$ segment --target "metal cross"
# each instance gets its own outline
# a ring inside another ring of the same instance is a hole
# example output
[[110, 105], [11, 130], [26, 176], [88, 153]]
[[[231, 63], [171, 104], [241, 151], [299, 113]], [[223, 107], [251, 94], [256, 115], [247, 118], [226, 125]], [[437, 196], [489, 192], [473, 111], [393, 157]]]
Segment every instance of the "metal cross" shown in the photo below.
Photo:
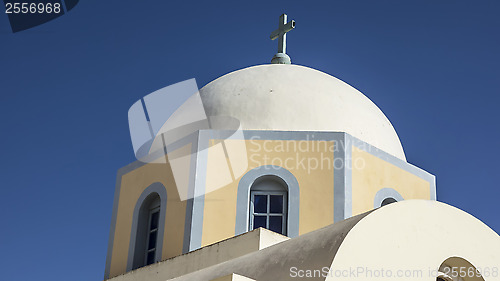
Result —
[[279, 36], [278, 47], [278, 53], [286, 53], [286, 33], [295, 28], [295, 21], [293, 20], [287, 23], [287, 16], [286, 14], [282, 14], [279, 19], [279, 28], [272, 32], [269, 39], [273, 40], [277, 39]]

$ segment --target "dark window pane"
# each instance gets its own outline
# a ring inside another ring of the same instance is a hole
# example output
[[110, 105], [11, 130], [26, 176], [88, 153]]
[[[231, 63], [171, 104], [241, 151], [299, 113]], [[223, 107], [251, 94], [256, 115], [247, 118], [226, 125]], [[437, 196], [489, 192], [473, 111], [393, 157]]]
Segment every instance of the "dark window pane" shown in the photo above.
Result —
[[147, 265], [151, 264], [155, 262], [155, 251], [150, 251], [152, 252], [148, 252], [147, 257], [146, 265]]
[[283, 213], [283, 195], [270, 195], [270, 213]]
[[269, 221], [270, 227], [269, 225], [269, 230], [282, 234], [283, 234], [282, 229], [282, 216], [271, 216], [269, 217]]
[[257, 213], [267, 213], [267, 195], [254, 195], [254, 212]]
[[159, 212], [156, 212], [151, 215], [151, 219], [150, 230], [158, 228], [159, 216]]
[[388, 198], [384, 199], [381, 204], [381, 206], [383, 206], [393, 203], [397, 202], [398, 201], [391, 197]]
[[158, 231], [154, 231], [150, 233], [149, 236], [148, 250], [156, 248], [157, 232]]
[[260, 227], [266, 228], [266, 216], [254, 216], [253, 229], [256, 229]]

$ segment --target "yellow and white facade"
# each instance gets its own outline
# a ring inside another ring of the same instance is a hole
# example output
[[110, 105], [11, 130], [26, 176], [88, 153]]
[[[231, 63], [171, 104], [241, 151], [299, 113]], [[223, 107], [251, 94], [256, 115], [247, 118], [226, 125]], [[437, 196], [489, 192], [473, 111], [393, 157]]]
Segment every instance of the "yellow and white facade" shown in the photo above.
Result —
[[[254, 238], [273, 241], [271, 248], [281, 245], [276, 243], [315, 233], [332, 225], [346, 225], [350, 218], [356, 217], [355, 228], [360, 218], [367, 227], [377, 224], [367, 222], [370, 217], [377, 217], [376, 221], [383, 221], [384, 211], [369, 212], [389, 203], [412, 199], [436, 201], [435, 176], [407, 162], [397, 134], [389, 121], [378, 107], [356, 89], [329, 75], [307, 67], [292, 65], [262, 65], [233, 72], [210, 83], [199, 91], [207, 116], [228, 116], [240, 121], [240, 130], [236, 133], [225, 127], [196, 131], [167, 146], [163, 161], [145, 163], [137, 161], [119, 170], [117, 180], [105, 274], [105, 279], [116, 277], [120, 280], [166, 280], [177, 278], [183, 280], [273, 280], [272, 278], [252, 279], [250, 275], [240, 276], [235, 272], [217, 276], [211, 271], [204, 279], [201, 272], [195, 279], [181, 278], [185, 274], [214, 265], [193, 266], [192, 270], [173, 269], [189, 263], [197, 264], [208, 258], [225, 262], [264, 248], [242, 239], [238, 241], [254, 250], [238, 250], [238, 244], [230, 242], [251, 230], [253, 209], [252, 190], [264, 180], [279, 184], [286, 193], [283, 236]], [[159, 215], [154, 261], [161, 263], [140, 269], [144, 253], [145, 236], [140, 229], [145, 227], [143, 207], [154, 201]], [[231, 245], [224, 254], [205, 249], [210, 245]], [[168, 265], [168, 273], [160, 274], [161, 269], [151, 269], [158, 274], [147, 273], [147, 268], [157, 267], [161, 264]], [[348, 256], [348, 251], [339, 246], [337, 253]], [[336, 259], [333, 263], [345, 264], [346, 258]], [[182, 170], [182, 179], [173, 175]], [[419, 203], [415, 208], [425, 208], [425, 203]], [[411, 204], [400, 212], [410, 212]], [[355, 249], [354, 241], [349, 243], [349, 249]], [[411, 230], [410, 225], [397, 235]], [[358, 239], [359, 231], [349, 239]], [[484, 236], [490, 239], [495, 236], [491, 233]], [[492, 255], [492, 260], [498, 260], [498, 255]], [[286, 273], [281, 280], [287, 280]], [[391, 216], [400, 211], [392, 211]], [[438, 210], [445, 207], [432, 207]]]

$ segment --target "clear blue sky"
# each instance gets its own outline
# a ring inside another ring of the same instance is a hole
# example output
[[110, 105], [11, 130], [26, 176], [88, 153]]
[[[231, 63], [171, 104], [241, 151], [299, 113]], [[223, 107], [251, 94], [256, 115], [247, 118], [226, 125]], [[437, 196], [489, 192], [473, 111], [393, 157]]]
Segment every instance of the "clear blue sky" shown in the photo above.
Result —
[[0, 203], [0, 259], [2, 280], [102, 280], [103, 276], [117, 169], [134, 160], [128, 129], [127, 110], [136, 100], [162, 87], [191, 78], [196, 78], [200, 86], [233, 70], [269, 62], [278, 46], [268, 35], [276, 28], [279, 15], [285, 12], [298, 23], [288, 37], [288, 52], [294, 63], [315, 68], [342, 79], [365, 94], [381, 108], [392, 122], [403, 144], [408, 161], [436, 175], [438, 199], [467, 211], [500, 233], [499, 200], [500, 116], [497, 109], [500, 99], [500, 72], [499, 1], [380, 1], [204, 1], [145, 1], [110, 0], [106, 1], [82, 1], [69, 13], [48, 23], [23, 32], [12, 34], [5, 14], [0, 15], [0, 128], [2, 149]]

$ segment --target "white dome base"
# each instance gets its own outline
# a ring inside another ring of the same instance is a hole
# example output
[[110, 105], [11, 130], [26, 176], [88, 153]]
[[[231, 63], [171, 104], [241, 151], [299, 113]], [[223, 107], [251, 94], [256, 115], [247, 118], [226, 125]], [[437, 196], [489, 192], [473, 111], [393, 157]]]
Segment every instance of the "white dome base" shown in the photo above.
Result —
[[399, 139], [391, 123], [380, 109], [363, 94], [348, 84], [328, 74], [307, 67], [295, 65], [270, 64], [251, 67], [236, 71], [223, 76], [211, 82], [199, 91], [208, 116], [230, 116], [239, 120], [244, 130], [311, 131], [345, 132], [395, 156], [406, 161], [405, 155]]

